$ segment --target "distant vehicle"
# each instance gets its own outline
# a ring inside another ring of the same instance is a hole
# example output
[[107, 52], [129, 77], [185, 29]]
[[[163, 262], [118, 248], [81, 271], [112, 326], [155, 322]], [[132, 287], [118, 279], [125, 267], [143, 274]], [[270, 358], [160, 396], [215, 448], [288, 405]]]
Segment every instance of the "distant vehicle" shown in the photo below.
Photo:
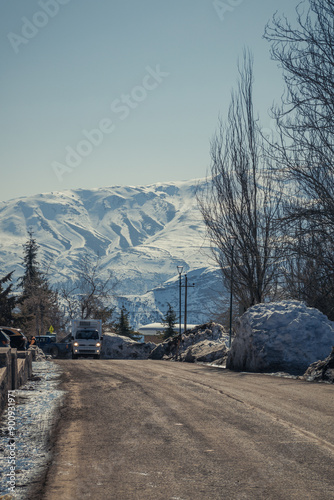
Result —
[[56, 334], [45, 334], [47, 335], [35, 336], [35, 345], [42, 349], [45, 354], [49, 354], [54, 358], [65, 357], [71, 353], [71, 342], [56, 342]]
[[10, 339], [10, 346], [19, 350], [25, 350], [27, 346], [27, 339], [21, 330], [19, 329], [14, 328], [5, 326], [0, 326], [0, 330], [2, 330]]
[[10, 339], [8, 335], [1, 330], [0, 331], [0, 347], [10, 347]]
[[72, 320], [72, 359], [77, 359], [79, 355], [88, 356], [92, 356], [96, 359], [100, 358], [102, 339], [102, 320], [96, 320], [92, 319], [88, 320], [78, 319], [76, 320]]

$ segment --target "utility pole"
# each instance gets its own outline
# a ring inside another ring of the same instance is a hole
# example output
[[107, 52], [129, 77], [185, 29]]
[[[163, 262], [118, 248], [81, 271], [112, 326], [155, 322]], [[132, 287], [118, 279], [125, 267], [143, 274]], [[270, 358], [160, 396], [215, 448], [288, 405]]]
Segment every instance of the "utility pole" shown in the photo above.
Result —
[[233, 273], [234, 253], [234, 238], [232, 241], [231, 264], [231, 271], [230, 290], [230, 312], [229, 331], [229, 347], [231, 350], [232, 336], [232, 318], [233, 298]]
[[176, 355], [176, 360], [178, 360], [180, 347], [181, 339], [181, 288], [182, 290], [181, 275], [183, 270], [183, 266], [177, 266], [177, 268], [179, 276], [179, 334], [177, 342]]
[[184, 333], [187, 329], [187, 283], [188, 281], [187, 274], [185, 274], [185, 303], [184, 320]]
[[185, 304], [184, 321], [184, 333], [187, 329], [187, 291], [188, 287], [194, 287], [195, 285], [194, 283], [190, 285], [188, 285], [188, 281], [187, 274], [185, 274], [185, 286], [184, 284], [185, 292]]
[[181, 340], [181, 287], [182, 289], [181, 280], [181, 276], [183, 268], [183, 266], [177, 266], [177, 268], [179, 275], [179, 337]]

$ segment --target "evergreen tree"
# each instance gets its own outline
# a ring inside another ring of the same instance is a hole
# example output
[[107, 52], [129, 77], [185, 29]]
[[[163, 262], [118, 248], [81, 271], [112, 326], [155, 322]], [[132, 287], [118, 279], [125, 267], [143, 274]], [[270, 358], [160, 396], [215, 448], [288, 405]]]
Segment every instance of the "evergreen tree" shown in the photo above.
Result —
[[37, 255], [39, 247], [36, 241], [33, 237], [32, 229], [28, 231], [29, 238], [27, 242], [23, 245], [24, 251], [23, 263], [25, 271], [23, 276], [21, 279], [21, 285], [24, 291], [28, 291], [31, 286], [35, 286], [40, 280], [39, 263], [37, 260]]
[[40, 270], [40, 266], [37, 257], [39, 247], [33, 235], [31, 229], [28, 233], [29, 237], [28, 241], [23, 245], [24, 251], [23, 261], [24, 273], [18, 285], [22, 288], [22, 293], [18, 300], [19, 310], [16, 321], [23, 327], [28, 335], [40, 335], [45, 333], [49, 328], [52, 325], [56, 331], [62, 326], [62, 321], [59, 308], [58, 293], [52, 290], [45, 275]]
[[116, 333], [119, 335], [128, 337], [134, 340], [138, 340], [139, 338], [138, 334], [131, 328], [129, 323], [128, 316], [129, 313], [126, 310], [125, 306], [123, 305], [121, 309], [119, 320], [114, 326]]
[[[7, 326], [11, 326], [13, 322], [13, 310], [15, 307], [16, 301], [15, 297], [11, 295], [12, 289], [12, 283], [11, 283], [13, 271], [0, 279], [0, 325]], [[6, 284], [6, 287], [2, 286]]]
[[166, 314], [164, 318], [162, 318], [162, 324], [167, 327], [164, 329], [163, 338], [164, 340], [169, 338], [175, 335], [177, 333], [176, 332], [174, 328], [176, 323], [176, 314], [172, 307], [170, 303], [166, 303], [168, 304], [168, 309]]

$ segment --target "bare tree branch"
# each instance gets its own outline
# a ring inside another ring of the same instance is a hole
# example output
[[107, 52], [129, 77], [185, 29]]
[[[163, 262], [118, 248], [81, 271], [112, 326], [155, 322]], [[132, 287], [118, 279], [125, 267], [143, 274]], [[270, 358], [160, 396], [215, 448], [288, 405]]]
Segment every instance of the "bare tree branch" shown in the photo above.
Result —
[[278, 244], [277, 222], [280, 216], [281, 196], [277, 183], [268, 174], [272, 167], [271, 161], [254, 115], [252, 96], [253, 80], [252, 59], [249, 53], [244, 53], [243, 65], [239, 69], [240, 78], [237, 90], [232, 93], [231, 102], [226, 123], [220, 120], [218, 130], [211, 144], [211, 178], [208, 184], [208, 188], [204, 195], [198, 197], [199, 206], [209, 234], [213, 254], [222, 271], [225, 284], [229, 286], [231, 279], [232, 255], [235, 276], [234, 285], [234, 293], [245, 308], [262, 301], [273, 292], [277, 278], [277, 263], [282, 256]]

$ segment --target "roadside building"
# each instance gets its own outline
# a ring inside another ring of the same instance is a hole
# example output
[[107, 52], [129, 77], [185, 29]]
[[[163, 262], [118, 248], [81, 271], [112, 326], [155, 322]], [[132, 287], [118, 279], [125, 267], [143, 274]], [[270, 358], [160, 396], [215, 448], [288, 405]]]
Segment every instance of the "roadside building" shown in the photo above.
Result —
[[[162, 342], [163, 340], [162, 338], [165, 328], [162, 323], [150, 323], [152, 324], [142, 325], [137, 330], [141, 337], [140, 341], [145, 342], [153, 342], [157, 344]], [[198, 325], [187, 324], [187, 331], [193, 328]], [[179, 332], [179, 324], [175, 324], [175, 333], [178, 334]], [[184, 329], [184, 325], [181, 325], [181, 332], [183, 333]]]

